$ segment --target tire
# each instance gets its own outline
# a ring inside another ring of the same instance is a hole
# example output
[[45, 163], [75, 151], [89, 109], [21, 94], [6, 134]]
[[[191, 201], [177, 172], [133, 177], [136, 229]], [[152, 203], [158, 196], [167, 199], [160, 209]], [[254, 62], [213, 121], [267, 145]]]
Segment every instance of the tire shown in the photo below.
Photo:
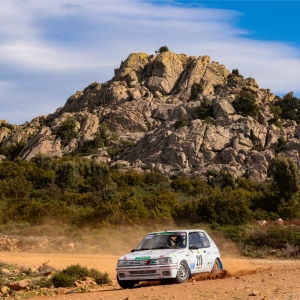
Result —
[[175, 280], [176, 283], [183, 283], [187, 281], [190, 277], [190, 270], [188, 264], [187, 265], [186, 261], [181, 261], [179, 265], [179, 266]]
[[215, 274], [220, 272], [221, 271], [220, 262], [217, 258], [214, 262], [211, 272], [212, 273], [214, 273]]
[[117, 276], [117, 281], [120, 287], [124, 289], [129, 289], [134, 288], [134, 285], [139, 282], [135, 281], [129, 280], [119, 280], [118, 275]]

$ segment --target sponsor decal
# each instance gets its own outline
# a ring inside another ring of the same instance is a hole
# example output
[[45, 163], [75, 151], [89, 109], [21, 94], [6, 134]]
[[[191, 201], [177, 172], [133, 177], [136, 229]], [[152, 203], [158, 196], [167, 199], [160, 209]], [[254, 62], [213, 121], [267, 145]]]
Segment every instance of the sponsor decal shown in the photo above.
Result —
[[190, 263], [190, 269], [194, 269], [195, 267], [195, 263]]
[[144, 238], [147, 240], [149, 240], [153, 238], [154, 236], [152, 233], [151, 235], [148, 235]]
[[135, 257], [135, 260], [147, 260], [151, 258], [151, 256], [138, 256], [140, 257]]

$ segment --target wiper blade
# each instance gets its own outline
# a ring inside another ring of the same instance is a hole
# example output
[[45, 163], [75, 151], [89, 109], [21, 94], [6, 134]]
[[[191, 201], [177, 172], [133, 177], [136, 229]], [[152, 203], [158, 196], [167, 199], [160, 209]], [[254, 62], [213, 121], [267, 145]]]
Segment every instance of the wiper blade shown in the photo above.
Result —
[[141, 249], [136, 249], [136, 251], [147, 250], [149, 250], [149, 248], [139, 248]]
[[159, 247], [156, 247], [152, 248], [153, 250], [156, 249], [168, 249], [171, 247], [167, 246], [163, 246]]

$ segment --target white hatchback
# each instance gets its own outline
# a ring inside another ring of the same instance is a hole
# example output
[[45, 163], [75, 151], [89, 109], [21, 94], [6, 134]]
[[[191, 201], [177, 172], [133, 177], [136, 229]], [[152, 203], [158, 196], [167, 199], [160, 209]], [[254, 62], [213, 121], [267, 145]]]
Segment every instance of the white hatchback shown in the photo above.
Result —
[[117, 281], [122, 288], [132, 288], [141, 281], [145, 281], [170, 279], [174, 279], [177, 283], [181, 283], [185, 282], [193, 275], [205, 272], [210, 272], [217, 273], [223, 268], [218, 248], [214, 242], [204, 230], [173, 230], [171, 231], [153, 232], [146, 235], [137, 248], [132, 250], [131, 253], [121, 256], [118, 260], [116, 269], [117, 275]]

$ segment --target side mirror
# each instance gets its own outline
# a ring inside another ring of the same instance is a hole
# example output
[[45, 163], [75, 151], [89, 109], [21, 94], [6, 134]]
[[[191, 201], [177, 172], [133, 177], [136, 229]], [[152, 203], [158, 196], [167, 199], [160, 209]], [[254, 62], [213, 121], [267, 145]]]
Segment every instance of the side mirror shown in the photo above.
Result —
[[136, 249], [132, 249], [131, 252], [131, 253], [136, 251]]

